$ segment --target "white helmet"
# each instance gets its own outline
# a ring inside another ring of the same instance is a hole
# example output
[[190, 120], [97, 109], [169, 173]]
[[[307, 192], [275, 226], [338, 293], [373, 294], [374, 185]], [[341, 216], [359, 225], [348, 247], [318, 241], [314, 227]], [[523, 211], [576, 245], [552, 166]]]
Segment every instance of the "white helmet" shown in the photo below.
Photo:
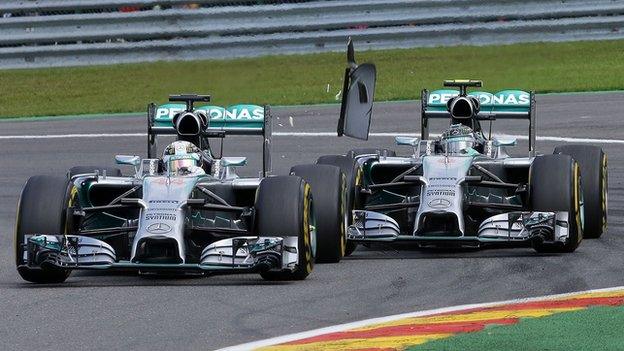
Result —
[[181, 172], [190, 173], [195, 173], [201, 170], [201, 152], [199, 148], [190, 142], [184, 141], [175, 141], [166, 147], [163, 153], [162, 159], [165, 170], [172, 174], [176, 174]]

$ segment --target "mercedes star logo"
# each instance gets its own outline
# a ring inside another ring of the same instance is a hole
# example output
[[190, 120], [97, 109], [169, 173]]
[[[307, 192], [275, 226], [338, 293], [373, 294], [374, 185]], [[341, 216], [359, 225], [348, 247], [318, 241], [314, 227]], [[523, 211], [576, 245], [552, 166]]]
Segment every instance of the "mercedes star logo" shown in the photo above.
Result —
[[442, 209], [450, 207], [451, 203], [450, 201], [442, 198], [438, 198], [431, 200], [428, 204], [428, 206], [431, 208], [438, 209]]
[[148, 232], [154, 234], [163, 234], [168, 232], [171, 231], [171, 227], [168, 225], [164, 223], [155, 223], [148, 226], [147, 229]]

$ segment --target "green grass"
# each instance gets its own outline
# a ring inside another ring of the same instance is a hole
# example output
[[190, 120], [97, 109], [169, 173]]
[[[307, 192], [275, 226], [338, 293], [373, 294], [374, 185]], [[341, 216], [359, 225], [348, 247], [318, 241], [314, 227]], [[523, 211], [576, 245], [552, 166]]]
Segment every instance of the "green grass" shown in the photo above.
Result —
[[[167, 94], [183, 92], [210, 93], [215, 104], [224, 105], [241, 102], [278, 105], [336, 102], [335, 96], [340, 91], [346, 59], [344, 52], [308, 55], [278, 56], [220, 61], [165, 62], [86, 67], [0, 71], [0, 116], [22, 116], [133, 112], [143, 111], [149, 101], [165, 102]], [[622, 70], [624, 59], [623, 40], [561, 43], [537, 43], [502, 46], [427, 48], [360, 52], [355, 54], [359, 62], [373, 61], [378, 67], [377, 101], [390, 100], [418, 99], [422, 88], [437, 88], [446, 78], [467, 78], [482, 79], [487, 90], [517, 88], [542, 92], [558, 92], [616, 90], [624, 88], [624, 75]]]
[[589, 350], [624, 350], [624, 334], [621, 329], [624, 324], [624, 307], [595, 307], [584, 310], [557, 314], [548, 317], [523, 319], [520, 323], [510, 326], [495, 326], [487, 328], [481, 332], [460, 334], [449, 338], [432, 341], [421, 345], [408, 348], [409, 351], [434, 351], [451, 350], [474, 351], [495, 350], [518, 351], [535, 350], [550, 351]]

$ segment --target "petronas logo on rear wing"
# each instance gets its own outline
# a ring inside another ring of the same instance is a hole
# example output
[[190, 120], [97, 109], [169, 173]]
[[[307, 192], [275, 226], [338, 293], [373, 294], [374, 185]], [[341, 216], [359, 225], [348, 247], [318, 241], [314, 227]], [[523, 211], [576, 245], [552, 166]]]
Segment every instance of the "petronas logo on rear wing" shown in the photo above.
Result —
[[[479, 91], [468, 92], [468, 96], [476, 97], [480, 103], [480, 115], [486, 116], [490, 119], [498, 117], [501, 118], [511, 118], [516, 115], [517, 118], [527, 118], [531, 108], [531, 93], [519, 90], [505, 90], [494, 93]], [[447, 102], [451, 99], [459, 94], [459, 90], [446, 89], [427, 92], [427, 103], [423, 105], [425, 112], [433, 112], [438, 117], [445, 117], [438, 115], [441, 112], [447, 112]], [[506, 112], [512, 113], [512, 115], [505, 115]]]
[[[226, 107], [207, 105], [194, 107], [194, 111], [202, 111], [210, 118], [210, 128], [263, 128], [265, 117], [265, 110], [262, 106], [246, 104], [238, 104]], [[168, 103], [157, 107], [154, 120], [155, 126], [170, 126], [174, 116], [178, 113], [185, 111], [186, 106], [182, 104]]]

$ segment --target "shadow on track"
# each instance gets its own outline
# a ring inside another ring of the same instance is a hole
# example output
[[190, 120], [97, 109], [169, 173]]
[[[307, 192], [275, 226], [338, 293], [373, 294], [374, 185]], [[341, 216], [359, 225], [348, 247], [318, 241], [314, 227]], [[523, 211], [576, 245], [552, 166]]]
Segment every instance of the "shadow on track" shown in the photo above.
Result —
[[535, 252], [530, 246], [513, 248], [492, 246], [484, 248], [475, 248], [427, 247], [423, 248], [415, 244], [404, 243], [398, 244], [386, 243], [388, 244], [376, 243], [368, 246], [360, 245], [353, 254], [345, 259], [350, 260], [364, 260], [381, 259], [385, 260], [394, 259], [455, 259], [478, 258], [482, 259], [493, 258], [518, 258], [553, 257], [562, 256], [559, 254], [545, 254]]
[[301, 282], [266, 281], [256, 274], [244, 274], [233, 276], [171, 275], [140, 275], [136, 273], [128, 272], [96, 272], [83, 271], [79, 272], [73, 272], [66, 282], [59, 284], [35, 284], [17, 280], [13, 283], [6, 283], [0, 284], [0, 287], [11, 289], [38, 289], [61, 288], [126, 287], [185, 287], [234, 286], [275, 286], [296, 284]]

